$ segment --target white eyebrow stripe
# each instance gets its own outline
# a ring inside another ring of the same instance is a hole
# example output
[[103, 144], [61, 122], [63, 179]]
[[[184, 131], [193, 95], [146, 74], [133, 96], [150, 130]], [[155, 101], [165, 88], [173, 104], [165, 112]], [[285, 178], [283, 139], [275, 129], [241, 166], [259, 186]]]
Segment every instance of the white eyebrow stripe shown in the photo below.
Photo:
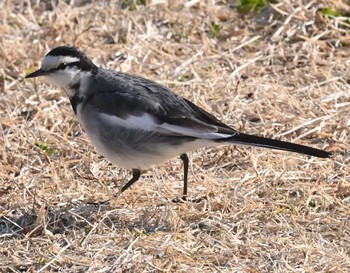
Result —
[[70, 63], [78, 62], [80, 59], [76, 57], [68, 56], [51, 56], [49, 55], [45, 57], [42, 64], [42, 69], [45, 71], [49, 71], [49, 70], [57, 68], [60, 64], [65, 63], [69, 64]]
[[64, 56], [62, 57], [61, 58], [61, 62], [64, 63], [69, 63], [78, 62], [80, 59], [76, 57], [68, 56]]

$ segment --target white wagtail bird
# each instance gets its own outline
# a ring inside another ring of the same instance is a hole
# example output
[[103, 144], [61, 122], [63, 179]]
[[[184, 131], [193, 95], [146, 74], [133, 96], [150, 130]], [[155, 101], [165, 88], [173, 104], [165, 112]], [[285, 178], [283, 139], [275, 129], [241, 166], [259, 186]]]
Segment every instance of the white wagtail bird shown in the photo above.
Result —
[[124, 168], [132, 169], [132, 177], [121, 189], [122, 193], [136, 182], [140, 177], [142, 169], [162, 163], [179, 155], [183, 162], [184, 168], [184, 179], [183, 196], [187, 197], [187, 184], [189, 160], [186, 153], [199, 148], [218, 145], [223, 143], [248, 145], [288, 151], [323, 158], [327, 158], [331, 156], [329, 152], [305, 146], [277, 140], [241, 133], [224, 124], [212, 115], [188, 100], [176, 94], [168, 88], [157, 83], [138, 76], [100, 68], [93, 63], [83, 52], [73, 47], [61, 46], [51, 50], [44, 58], [41, 68], [25, 77], [30, 78], [43, 76], [53, 85], [64, 89], [70, 100], [73, 109], [81, 125], [97, 150], [113, 163]]

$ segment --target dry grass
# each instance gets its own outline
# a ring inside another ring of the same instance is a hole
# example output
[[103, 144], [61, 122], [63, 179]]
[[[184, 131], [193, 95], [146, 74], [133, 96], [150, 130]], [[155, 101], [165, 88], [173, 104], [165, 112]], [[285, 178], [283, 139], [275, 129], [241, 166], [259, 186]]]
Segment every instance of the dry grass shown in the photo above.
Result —
[[[345, 1], [293, 1], [281, 0], [258, 13], [241, 16], [235, 8], [236, 1], [168, 1], [164, 0], [150, 1], [131, 10], [121, 1], [100, 1], [99, 5], [86, 1], [61, 1], [53, 8], [55, 1], [3, 0], [0, 4], [0, 96], [0, 272], [322, 272], [350, 272], [350, 235], [349, 224], [350, 186], [349, 133], [350, 101], [349, 22], [346, 17], [329, 18], [322, 15], [320, 9], [330, 7], [344, 14], [350, 9]], [[99, 206], [87, 205], [88, 201], [101, 201], [113, 196], [130, 173], [110, 164], [93, 149], [73, 115], [68, 99], [59, 91], [41, 81], [23, 80], [26, 69], [38, 67], [42, 58], [52, 47], [69, 43], [83, 49], [101, 66], [141, 75], [163, 84], [208, 110], [233, 127], [249, 133], [270, 136], [329, 150], [335, 153], [334, 159], [317, 159], [288, 153], [230, 146], [200, 150], [191, 153], [190, 194], [194, 197], [207, 196], [207, 200], [200, 203], [174, 204], [171, 199], [180, 196], [182, 189], [182, 170], [180, 161], [176, 159], [146, 171], [139, 182], [123, 195], [112, 199], [111, 205]]]

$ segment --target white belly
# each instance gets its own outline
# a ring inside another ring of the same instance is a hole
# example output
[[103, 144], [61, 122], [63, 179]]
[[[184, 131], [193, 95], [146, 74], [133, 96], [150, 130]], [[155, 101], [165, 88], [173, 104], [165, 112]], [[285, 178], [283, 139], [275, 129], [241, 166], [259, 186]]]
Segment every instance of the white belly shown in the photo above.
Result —
[[84, 111], [83, 116], [81, 113], [81, 106], [78, 104], [77, 112], [79, 121], [92, 143], [102, 155], [114, 164], [121, 167], [129, 169], [133, 168], [142, 169], [165, 162], [184, 153], [195, 150], [199, 148], [213, 145], [213, 142], [209, 140], [201, 140], [181, 141], [175, 144], [173, 138], [171, 142], [167, 142], [167, 139], [160, 138], [161, 141], [156, 142], [151, 132], [139, 131], [130, 132], [130, 130], [124, 127], [116, 127], [102, 119], [98, 119], [98, 113]]

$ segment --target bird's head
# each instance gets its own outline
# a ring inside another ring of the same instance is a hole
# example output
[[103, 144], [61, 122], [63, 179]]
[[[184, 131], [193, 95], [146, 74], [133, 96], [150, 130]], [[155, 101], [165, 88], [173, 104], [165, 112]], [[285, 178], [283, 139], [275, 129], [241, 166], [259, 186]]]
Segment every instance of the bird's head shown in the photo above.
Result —
[[43, 60], [42, 65], [39, 69], [34, 72], [27, 75], [26, 78], [32, 78], [42, 76], [44, 76], [48, 82], [57, 87], [62, 88], [67, 92], [69, 96], [73, 95], [74, 85], [79, 84], [83, 73], [95, 73], [97, 70], [97, 66], [87, 57], [85, 53], [73, 47], [64, 46], [60, 46], [53, 49], [45, 56]]

